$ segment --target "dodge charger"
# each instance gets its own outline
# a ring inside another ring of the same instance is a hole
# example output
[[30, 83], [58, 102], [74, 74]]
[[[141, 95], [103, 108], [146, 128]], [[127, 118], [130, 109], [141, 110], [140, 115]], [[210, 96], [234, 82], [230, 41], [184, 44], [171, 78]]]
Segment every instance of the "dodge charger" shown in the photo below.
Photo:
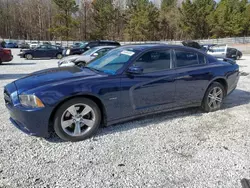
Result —
[[205, 112], [212, 112], [220, 109], [224, 98], [228, 95], [236, 88], [239, 78], [239, 66], [232, 60], [225, 59], [219, 60], [199, 50], [182, 46], [175, 46], [159, 44], [151, 44], [149, 45], [135, 45], [123, 46], [112, 50], [102, 57], [90, 62], [86, 67], [67, 67], [48, 69], [33, 73], [25, 77], [8, 84], [4, 89], [4, 97], [6, 106], [10, 113], [10, 120], [15, 126], [27, 134], [42, 137], [47, 137], [51, 128], [61, 139], [69, 141], [79, 141], [93, 136], [101, 125], [110, 125], [151, 114], [191, 107], [196, 107], [200, 106]]

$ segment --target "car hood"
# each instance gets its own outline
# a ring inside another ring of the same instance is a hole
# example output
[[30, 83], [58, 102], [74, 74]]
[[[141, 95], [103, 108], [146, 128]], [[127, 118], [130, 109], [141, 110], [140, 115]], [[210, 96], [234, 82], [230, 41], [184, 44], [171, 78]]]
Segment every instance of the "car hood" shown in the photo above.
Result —
[[36, 72], [33, 73], [14, 82], [17, 88], [19, 94], [20, 94], [26, 91], [31, 90], [38, 87], [47, 85], [48, 84], [58, 84], [62, 82], [69, 81], [77, 78], [98, 77], [102, 76], [102, 75], [95, 72], [86, 68], [80, 68], [75, 66], [73, 67], [65, 67], [48, 69]]
[[64, 59], [59, 60], [62, 62], [65, 61], [69, 61], [77, 59], [81, 57], [81, 55], [71, 55], [73, 56], [69, 56], [62, 58]]
[[75, 60], [79, 62], [80, 61], [88, 62], [91, 58], [91, 56], [89, 55], [84, 55], [79, 57]]

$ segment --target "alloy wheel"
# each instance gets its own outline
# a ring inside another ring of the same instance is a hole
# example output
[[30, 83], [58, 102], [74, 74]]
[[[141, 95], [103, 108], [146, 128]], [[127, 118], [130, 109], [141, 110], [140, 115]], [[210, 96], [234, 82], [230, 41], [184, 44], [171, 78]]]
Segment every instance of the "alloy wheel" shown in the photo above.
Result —
[[30, 60], [34, 57], [30, 54], [27, 54], [26, 57], [26, 59]]
[[58, 54], [57, 57], [57, 59], [62, 59], [63, 58], [62, 54]]
[[78, 137], [83, 135], [87, 132], [94, 126], [95, 122], [95, 115], [94, 111], [89, 105], [83, 104], [76, 104], [69, 107], [69, 108], [65, 110], [61, 118], [61, 125], [64, 132], [69, 135], [73, 137]]
[[211, 109], [215, 109], [220, 108], [223, 98], [223, 92], [221, 88], [219, 87], [214, 87], [210, 92], [208, 96], [208, 105]]

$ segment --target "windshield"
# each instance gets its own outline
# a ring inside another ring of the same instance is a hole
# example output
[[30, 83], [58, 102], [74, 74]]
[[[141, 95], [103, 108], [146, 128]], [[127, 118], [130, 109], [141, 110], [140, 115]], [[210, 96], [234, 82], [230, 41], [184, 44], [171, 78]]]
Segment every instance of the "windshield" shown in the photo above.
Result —
[[130, 61], [130, 60], [138, 51], [132, 48], [119, 48], [111, 51], [105, 55], [99, 58], [94, 60], [87, 65], [86, 67], [102, 72], [109, 74], [116, 74], [119, 69], [120, 69]]
[[98, 47], [94, 47], [94, 48], [88, 50], [81, 55], [90, 55], [98, 49]]

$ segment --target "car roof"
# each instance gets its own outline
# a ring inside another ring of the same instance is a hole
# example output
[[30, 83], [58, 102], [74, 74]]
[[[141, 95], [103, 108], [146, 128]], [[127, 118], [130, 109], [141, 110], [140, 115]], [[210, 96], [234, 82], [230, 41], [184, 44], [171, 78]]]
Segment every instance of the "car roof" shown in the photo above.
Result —
[[131, 45], [126, 45], [119, 47], [122, 48], [132, 48], [136, 50], [143, 51], [147, 50], [160, 48], [163, 47], [173, 48], [183, 50], [195, 51], [200, 53], [205, 54], [204, 52], [198, 49], [193, 48], [179, 45], [175, 45], [163, 44], [141, 44], [137, 45], [139, 44], [133, 45], [133, 44]]
[[87, 43], [98, 42], [105, 42], [114, 43], [118, 43], [120, 42], [109, 40], [94, 40], [92, 41], [86, 41]]
[[119, 43], [117, 41], [109, 40], [99, 40], [99, 42], [112, 42]]
[[99, 49], [108, 48], [117, 48], [117, 46], [97, 46], [93, 48]]

